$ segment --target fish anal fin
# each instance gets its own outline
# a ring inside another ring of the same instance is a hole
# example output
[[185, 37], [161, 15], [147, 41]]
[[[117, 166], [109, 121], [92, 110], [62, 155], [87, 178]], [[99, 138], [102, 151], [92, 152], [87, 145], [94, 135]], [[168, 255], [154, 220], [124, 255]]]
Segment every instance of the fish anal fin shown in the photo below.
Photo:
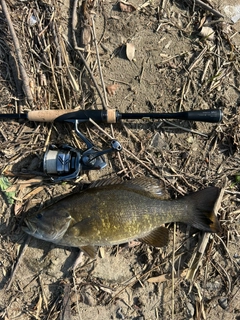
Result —
[[152, 231], [148, 235], [144, 237], [139, 239], [139, 241], [143, 242], [149, 245], [157, 247], [162, 247], [167, 245], [168, 244], [169, 234], [169, 230], [165, 227], [162, 226], [157, 228]]
[[82, 246], [79, 248], [91, 258], [93, 259], [96, 258], [97, 251], [97, 247], [91, 246], [92, 245], [88, 245], [86, 246]]

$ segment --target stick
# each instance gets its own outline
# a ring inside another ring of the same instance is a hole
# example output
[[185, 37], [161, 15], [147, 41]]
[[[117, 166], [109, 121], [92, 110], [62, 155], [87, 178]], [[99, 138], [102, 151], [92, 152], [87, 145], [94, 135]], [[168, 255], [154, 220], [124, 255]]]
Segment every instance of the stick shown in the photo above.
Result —
[[99, 87], [92, 72], [79, 48], [78, 48], [75, 34], [77, 19], [76, 20], [77, 12], [77, 0], [75, 0], [74, 3], [72, 17], [72, 32], [73, 44], [74, 48], [84, 64], [85, 67], [89, 73], [101, 100], [104, 109], [108, 109], [107, 108], [106, 104], [103, 98]]
[[19, 42], [17, 37], [12, 23], [11, 18], [6, 5], [5, 0], [1, 0], [1, 5], [8, 24], [13, 41], [16, 53], [18, 65], [19, 65], [20, 72], [23, 83], [23, 86], [24, 92], [31, 107], [32, 105], [33, 107], [33, 98], [31, 90], [29, 84], [29, 80], [28, 76], [24, 67], [24, 62], [23, 60]]
[[222, 18], [225, 18], [224, 15], [223, 15], [218, 11], [212, 8], [208, 5], [200, 0], [195, 0], [192, 2], [195, 2], [198, 6], [202, 7], [207, 10], [214, 14], [215, 15]]
[[18, 259], [15, 264], [12, 270], [10, 277], [10, 279], [6, 288], [6, 290], [9, 290], [11, 286], [15, 276], [20, 264], [26, 250], [27, 250], [29, 242], [30, 242], [31, 236], [29, 236], [27, 237], [21, 252], [20, 253]]
[[105, 100], [106, 106], [108, 106], [108, 101], [107, 97], [106, 88], [103, 77], [101, 66], [99, 55], [98, 47], [97, 42], [95, 28], [95, 24], [93, 16], [91, 16], [92, 22], [93, 42], [94, 40], [95, 47], [97, 58], [98, 67], [100, 75], [100, 77], [104, 94], [104, 98]]

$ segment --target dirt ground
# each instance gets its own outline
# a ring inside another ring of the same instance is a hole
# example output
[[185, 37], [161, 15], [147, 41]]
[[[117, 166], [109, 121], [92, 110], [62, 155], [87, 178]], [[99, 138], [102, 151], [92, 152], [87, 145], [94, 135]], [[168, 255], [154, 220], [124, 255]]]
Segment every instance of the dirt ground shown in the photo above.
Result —
[[[239, 131], [240, 79], [240, 29], [238, 1], [209, 0], [204, 2], [159, 0], [122, 2], [108, 1], [76, 1], [64, 0], [28, 1], [2, 0], [0, 8], [0, 113], [27, 112], [33, 110], [66, 109], [117, 109], [121, 112], [173, 112], [213, 108], [222, 110], [224, 115], [221, 123], [209, 123], [180, 120], [125, 120], [118, 124], [81, 124], [80, 129], [100, 150], [109, 148], [112, 137], [117, 138], [124, 148], [119, 154], [112, 153], [105, 156], [108, 166], [100, 171], [82, 172], [80, 179], [62, 183], [50, 183], [42, 173], [43, 155], [47, 145], [65, 143], [85, 149], [85, 145], [78, 139], [71, 124], [30, 122], [25, 120], [0, 120], [0, 190], [0, 318], [5, 320], [22, 319], [88, 319], [92, 320], [119, 319], [149, 320], [156, 319], [211, 319], [240, 320], [240, 227], [239, 223], [240, 181]], [[117, 176], [127, 179], [146, 175], [157, 178], [164, 182], [172, 199], [215, 184], [223, 190], [216, 208], [221, 225], [221, 233], [209, 235], [180, 223], [169, 225], [171, 235], [168, 247], [156, 248], [138, 242], [100, 249], [95, 260], [84, 255], [82, 262], [73, 272], [71, 268], [79, 253], [78, 248], [66, 248], [29, 237], [21, 229], [25, 215], [53, 202], [57, 198], [80, 188], [84, 183]], [[23, 62], [19, 60], [10, 28], [3, 9], [5, 3], [20, 46]], [[27, 73], [25, 80], [22, 69]]]

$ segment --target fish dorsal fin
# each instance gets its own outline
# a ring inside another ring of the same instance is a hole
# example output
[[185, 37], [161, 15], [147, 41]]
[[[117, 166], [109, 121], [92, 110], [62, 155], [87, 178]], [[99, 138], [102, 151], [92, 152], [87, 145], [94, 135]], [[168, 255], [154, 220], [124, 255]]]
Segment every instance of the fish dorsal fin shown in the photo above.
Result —
[[161, 199], [162, 200], [166, 200], [170, 198], [169, 193], [167, 192], [163, 182], [159, 180], [153, 178], [143, 177], [138, 177], [133, 179], [124, 181], [122, 184], [130, 188], [135, 190], [147, 192], [151, 195]]
[[123, 180], [122, 179], [118, 177], [114, 177], [114, 178], [103, 179], [95, 181], [91, 183], [90, 184], [88, 187], [89, 188], [103, 187], [103, 186], [119, 184], [123, 183]]
[[91, 258], [93, 259], [96, 258], [97, 250], [97, 248], [93, 246], [89, 245], [85, 246], [82, 246], [79, 248]]
[[157, 247], [162, 247], [168, 244], [169, 234], [169, 230], [165, 227], [161, 226], [163, 227], [158, 227], [158, 228], [153, 230], [151, 233], [144, 237], [138, 240], [152, 246]]
[[118, 177], [114, 177], [114, 178], [105, 179], [96, 181], [92, 183], [87, 187], [91, 189], [93, 188], [97, 188], [112, 185], [121, 185], [126, 187], [126, 188], [141, 192], [148, 192], [150, 196], [153, 196], [158, 198], [162, 200], [166, 200], [170, 198], [169, 193], [167, 192], [163, 182], [159, 180], [153, 178], [145, 177], [140, 177], [134, 178], [130, 180], [122, 180], [122, 179]]

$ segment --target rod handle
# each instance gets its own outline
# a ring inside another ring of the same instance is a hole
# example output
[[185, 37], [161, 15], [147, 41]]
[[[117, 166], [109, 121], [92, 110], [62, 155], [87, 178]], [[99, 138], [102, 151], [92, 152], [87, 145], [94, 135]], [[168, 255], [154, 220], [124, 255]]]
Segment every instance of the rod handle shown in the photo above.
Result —
[[28, 112], [28, 116], [27, 117], [29, 121], [44, 122], [53, 122], [59, 117], [68, 113], [69, 113], [69, 110], [40, 110], [36, 111], [32, 111]]
[[69, 110], [48, 110], [30, 111], [27, 116], [28, 120], [32, 121], [41, 122], [58, 122], [71, 121], [78, 120], [83, 122], [85, 121], [89, 121], [89, 118], [97, 122], [115, 123], [119, 121], [121, 117], [119, 112], [113, 108], [108, 110], [79, 110], [75, 111]]

